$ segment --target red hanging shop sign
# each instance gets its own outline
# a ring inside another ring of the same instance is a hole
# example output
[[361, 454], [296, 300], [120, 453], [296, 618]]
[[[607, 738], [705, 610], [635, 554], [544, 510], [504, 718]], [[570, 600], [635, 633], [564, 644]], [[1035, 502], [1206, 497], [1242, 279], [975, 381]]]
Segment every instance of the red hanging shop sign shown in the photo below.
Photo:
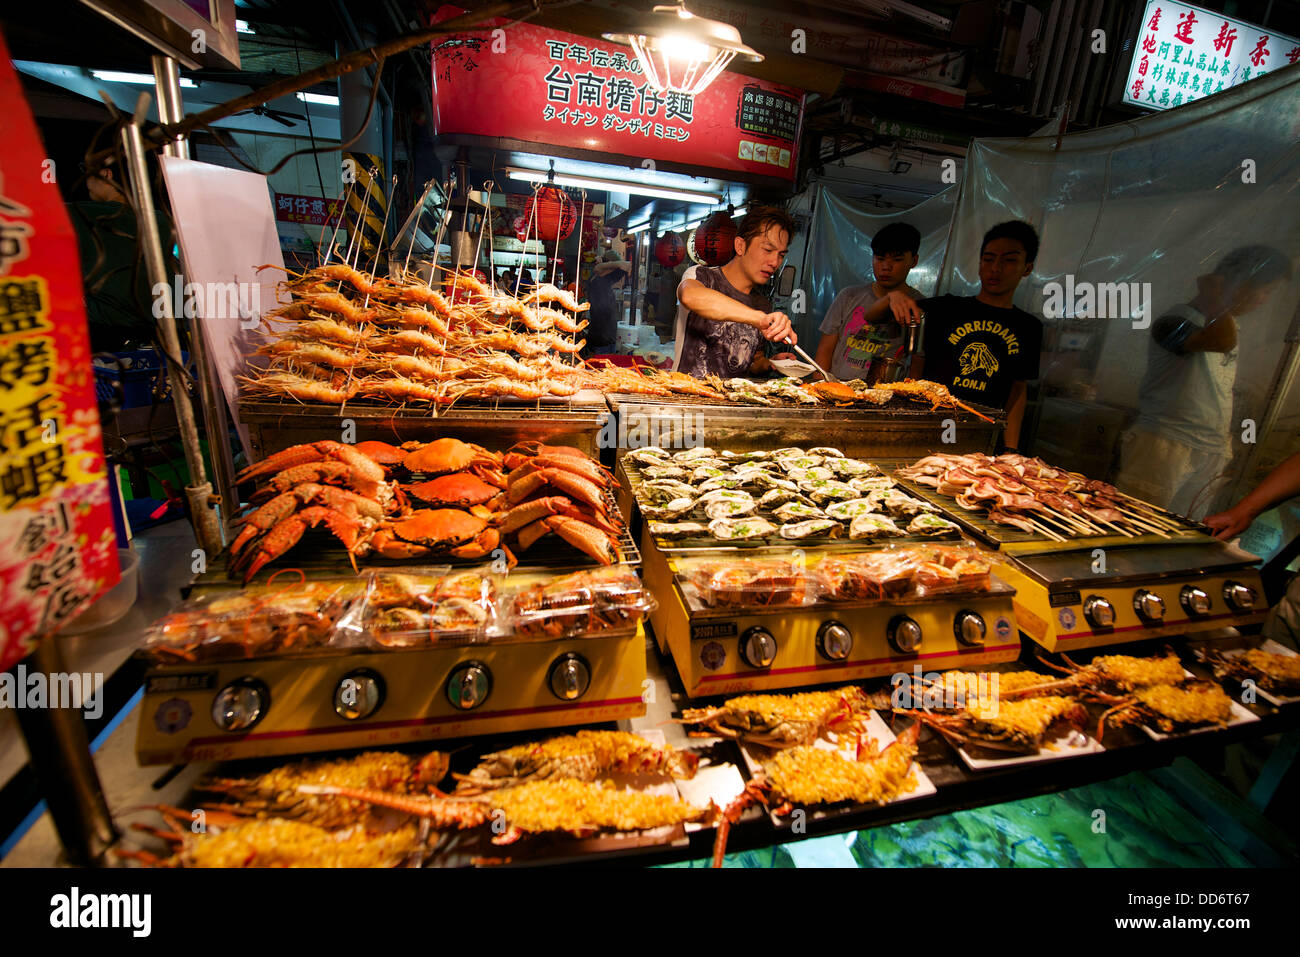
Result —
[[629, 47], [520, 23], [503, 30], [459, 33], [433, 45], [435, 131], [441, 135], [470, 135], [508, 139], [626, 157], [638, 162], [644, 159], [794, 180], [798, 137], [802, 121], [803, 91], [725, 72], [698, 96], [654, 92]]
[[41, 143], [4, 43], [0, 37], [0, 138], [5, 147], [0, 152], [0, 672], [31, 652], [37, 639], [59, 629], [118, 581], [119, 572], [75, 239], [54, 178], [55, 170]]

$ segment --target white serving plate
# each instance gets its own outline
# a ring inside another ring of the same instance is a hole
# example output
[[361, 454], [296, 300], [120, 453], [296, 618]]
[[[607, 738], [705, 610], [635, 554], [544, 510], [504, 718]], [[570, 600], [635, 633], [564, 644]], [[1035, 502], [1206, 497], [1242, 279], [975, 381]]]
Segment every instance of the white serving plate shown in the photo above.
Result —
[[815, 371], [815, 367], [808, 363], [793, 359], [774, 360], [770, 361], [774, 368], [784, 376], [802, 379]]
[[1047, 761], [1053, 761], [1082, 755], [1102, 752], [1106, 749], [1086, 732], [1073, 728], [1069, 728], [1055, 738], [1044, 741], [1038, 752], [1033, 754], [1009, 754], [1004, 757], [981, 757], [968, 752], [965, 747], [957, 747], [957, 753], [970, 770], [974, 771], [995, 769]]

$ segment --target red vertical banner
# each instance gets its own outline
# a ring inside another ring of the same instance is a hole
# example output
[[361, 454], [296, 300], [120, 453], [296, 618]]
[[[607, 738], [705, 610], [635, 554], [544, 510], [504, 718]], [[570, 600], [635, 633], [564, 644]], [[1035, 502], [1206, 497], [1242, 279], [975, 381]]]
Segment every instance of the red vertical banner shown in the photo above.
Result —
[[0, 36], [0, 194], [0, 669], [6, 669], [30, 652], [39, 638], [58, 630], [119, 580], [119, 571], [97, 407], [76, 241], [55, 180], [57, 172], [47, 157], [6, 48]]

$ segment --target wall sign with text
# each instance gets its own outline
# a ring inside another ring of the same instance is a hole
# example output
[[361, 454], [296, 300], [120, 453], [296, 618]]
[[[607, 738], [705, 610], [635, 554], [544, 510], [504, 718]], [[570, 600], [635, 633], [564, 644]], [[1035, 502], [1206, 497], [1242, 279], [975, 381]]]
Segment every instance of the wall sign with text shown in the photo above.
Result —
[[1300, 41], [1209, 10], [1165, 0], [1150, 0], [1146, 7], [1124, 90], [1123, 102], [1153, 110], [1169, 109], [1201, 99], [1300, 61]]
[[642, 67], [628, 47], [520, 23], [494, 37], [490, 30], [455, 35], [433, 45], [433, 99], [436, 132], [511, 139], [615, 155], [793, 180], [803, 105], [801, 90], [724, 72], [699, 96], [657, 92], [648, 85]]

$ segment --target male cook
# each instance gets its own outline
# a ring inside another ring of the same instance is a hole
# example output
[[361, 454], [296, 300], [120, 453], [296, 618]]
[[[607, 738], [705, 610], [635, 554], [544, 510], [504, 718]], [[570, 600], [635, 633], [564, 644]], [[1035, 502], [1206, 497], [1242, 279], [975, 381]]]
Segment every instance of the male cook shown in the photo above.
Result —
[[735, 242], [736, 256], [721, 267], [698, 266], [692, 278], [684, 278], [678, 288], [678, 300], [687, 311], [678, 370], [699, 377], [712, 374], [725, 378], [770, 372], [770, 361], [760, 351], [764, 341], [796, 343], [796, 338], [786, 314], [772, 311], [770, 300], [755, 291], [767, 284], [782, 264], [796, 226], [792, 216], [778, 207], [755, 207], [742, 219]]
[[871, 241], [874, 282], [847, 287], [837, 295], [819, 328], [822, 335], [815, 357], [818, 364], [840, 380], [865, 378], [872, 360], [879, 355], [892, 355], [903, 342], [904, 330], [892, 312], [888, 310], [874, 322], [865, 318], [868, 309], [894, 292], [915, 301], [923, 297], [919, 291], [907, 285], [907, 275], [917, 262], [921, 235], [915, 227], [905, 223], [892, 223], [881, 229]]
[[982, 239], [979, 273], [982, 290], [974, 297], [943, 296], [914, 302], [902, 291], [893, 292], [866, 311], [869, 322], [892, 312], [901, 325], [913, 323], [924, 315], [923, 356], [913, 360], [912, 379], [927, 379], [946, 386], [957, 400], [1006, 410], [1007, 422], [1003, 443], [1008, 450], [1017, 448], [1027, 399], [1027, 381], [1038, 377], [1043, 331], [1040, 319], [1012, 305], [1017, 285], [1032, 271], [1039, 247], [1038, 235], [1029, 223], [1011, 220], [992, 227]]

